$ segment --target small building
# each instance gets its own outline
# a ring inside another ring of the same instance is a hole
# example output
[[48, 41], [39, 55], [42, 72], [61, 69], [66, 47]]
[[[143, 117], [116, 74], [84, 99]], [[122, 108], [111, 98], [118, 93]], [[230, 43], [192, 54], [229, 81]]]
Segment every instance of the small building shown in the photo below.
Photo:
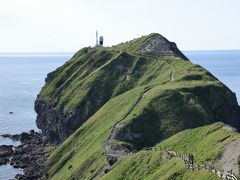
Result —
[[102, 46], [103, 46], [103, 42], [104, 40], [103, 36], [100, 36], [99, 41], [99, 45]]

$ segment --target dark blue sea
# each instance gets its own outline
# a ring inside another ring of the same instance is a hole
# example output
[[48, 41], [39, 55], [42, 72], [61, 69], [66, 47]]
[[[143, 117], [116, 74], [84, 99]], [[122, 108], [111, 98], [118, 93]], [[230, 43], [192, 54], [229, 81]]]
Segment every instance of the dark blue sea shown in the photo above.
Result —
[[[70, 58], [72, 54], [23, 54], [19, 55], [13, 54], [0, 54], [0, 134], [12, 133], [19, 133], [33, 129], [37, 130], [35, 123], [36, 115], [34, 111], [34, 101], [41, 88], [44, 84], [44, 80], [47, 74], [63, 64]], [[201, 65], [207, 69], [230, 88], [234, 92], [237, 94], [238, 102], [240, 102], [240, 51], [189, 51], [184, 53], [193, 63]], [[0, 180], [12, 179], [17, 173], [21, 171], [20, 169], [15, 169], [8, 165], [6, 166], [0, 166]], [[0, 138], [0, 144], [11, 144], [16, 145], [19, 144], [8, 139]], [[9, 114], [9, 112], [13, 112], [13, 114]]]

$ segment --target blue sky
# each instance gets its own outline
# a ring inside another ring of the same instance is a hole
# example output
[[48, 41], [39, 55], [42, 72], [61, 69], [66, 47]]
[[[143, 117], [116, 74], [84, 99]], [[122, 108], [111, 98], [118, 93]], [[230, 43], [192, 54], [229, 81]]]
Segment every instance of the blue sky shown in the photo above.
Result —
[[83, 47], [95, 44], [95, 31], [98, 30], [105, 38], [105, 44], [109, 46], [132, 39], [153, 32], [157, 32], [163, 35], [168, 39], [177, 43], [178, 47], [182, 50], [210, 50], [233, 49], [240, 49], [240, 0], [203, 0], [199, 1], [193, 0], [95, 0], [0, 0], [0, 52], [73, 52]]

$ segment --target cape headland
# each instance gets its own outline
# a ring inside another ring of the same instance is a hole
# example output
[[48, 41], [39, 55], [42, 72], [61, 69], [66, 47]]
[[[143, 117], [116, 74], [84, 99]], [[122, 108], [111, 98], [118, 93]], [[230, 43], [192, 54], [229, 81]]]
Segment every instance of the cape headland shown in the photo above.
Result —
[[[226, 126], [234, 127], [236, 131], [240, 129], [240, 108], [237, 102], [235, 94], [208, 71], [202, 67], [191, 63], [188, 59], [177, 47], [175, 43], [169, 41], [160, 34], [152, 33], [152, 34], [110, 47], [87, 47], [80, 50], [68, 61], [62, 66], [47, 75], [46, 82], [35, 102], [35, 110], [37, 114], [36, 124], [42, 131], [43, 135], [49, 143], [60, 145], [50, 156], [47, 161], [45, 178], [56, 179], [108, 179], [112, 177], [119, 179], [125, 178], [136, 179], [143, 177], [151, 179], [181, 177], [185, 178], [212, 177], [217, 175], [204, 171], [194, 172], [184, 167], [177, 158], [166, 159], [163, 151], [146, 151], [146, 149], [160, 149], [169, 148], [182, 153], [194, 153], [196, 161], [209, 161], [221, 168], [221, 156], [229, 143], [239, 138], [239, 134]], [[236, 154], [233, 158], [238, 158]]]

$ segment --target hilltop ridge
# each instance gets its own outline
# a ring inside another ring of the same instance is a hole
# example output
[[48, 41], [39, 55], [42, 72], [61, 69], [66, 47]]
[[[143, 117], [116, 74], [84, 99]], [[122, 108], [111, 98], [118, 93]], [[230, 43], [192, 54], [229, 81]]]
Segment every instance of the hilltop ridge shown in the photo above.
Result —
[[161, 58], [165, 56], [177, 57], [183, 59], [188, 60], [188, 59], [177, 47], [176, 43], [168, 41], [166, 38], [161, 35], [157, 33], [152, 33], [146, 36], [142, 36], [141, 38], [137, 38], [132, 40], [125, 43], [121, 43], [112, 47], [115, 49], [122, 51], [128, 51], [132, 52], [145, 54]]

